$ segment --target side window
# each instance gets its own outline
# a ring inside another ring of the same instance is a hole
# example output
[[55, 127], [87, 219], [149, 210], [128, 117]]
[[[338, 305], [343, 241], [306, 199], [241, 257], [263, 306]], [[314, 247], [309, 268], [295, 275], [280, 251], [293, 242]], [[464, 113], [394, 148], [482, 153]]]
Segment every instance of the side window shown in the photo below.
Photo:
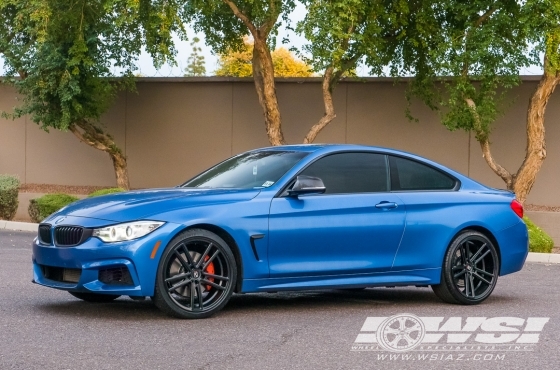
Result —
[[321, 178], [325, 185], [327, 194], [348, 193], [382, 192], [388, 190], [387, 172], [385, 155], [372, 153], [341, 153], [327, 156], [320, 159], [313, 163], [301, 173], [302, 175], [313, 176]]
[[441, 172], [433, 168], [415, 161], [397, 157], [389, 156], [389, 161], [391, 176], [391, 189], [396, 191], [401, 190], [452, 190], [455, 186], [456, 180]]

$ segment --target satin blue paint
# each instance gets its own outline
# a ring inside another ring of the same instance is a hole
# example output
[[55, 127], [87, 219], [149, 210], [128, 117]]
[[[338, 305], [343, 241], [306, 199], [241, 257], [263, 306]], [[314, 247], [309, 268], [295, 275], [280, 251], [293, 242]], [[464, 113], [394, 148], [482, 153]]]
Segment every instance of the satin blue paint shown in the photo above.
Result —
[[[268, 150], [302, 151], [309, 153], [271, 187], [259, 189], [199, 189], [169, 188], [127, 192], [82, 200], [68, 206], [44, 221], [56, 226], [73, 225], [95, 228], [135, 220], [165, 221], [164, 225], [152, 233], [135, 241], [110, 244], [93, 237], [78, 246], [69, 248], [41, 245], [36, 239], [33, 243], [33, 267], [34, 281], [45, 286], [70, 291], [93, 292], [140, 296], [153, 296], [156, 273], [160, 257], [170, 240], [181, 231], [191, 227], [212, 227], [231, 237], [236, 242], [231, 247], [239, 254], [241, 287], [240, 291], [247, 292], [397, 285], [426, 285], [439, 283], [444, 254], [451, 241], [462, 230], [474, 228], [492, 236], [498, 245], [501, 262], [501, 276], [521, 270], [528, 252], [528, 237], [525, 223], [509, 208], [514, 195], [510, 192], [489, 188], [439, 164], [409, 153], [383, 148], [352, 145], [302, 145], [264, 148]], [[279, 193], [308, 164], [328, 153], [349, 152], [373, 152], [401, 156], [429, 164], [455, 177], [461, 185], [458, 189], [447, 191], [406, 191], [359, 194], [305, 195], [298, 198], [279, 197]], [[97, 280], [99, 268], [126, 266], [132, 274], [133, 286], [106, 285]], [[82, 269], [81, 280], [76, 284], [64, 283], [46, 279], [39, 265]], [[254, 240], [258, 260], [250, 246], [250, 236], [262, 234], [263, 238]], [[162, 243], [153, 259], [151, 255], [157, 242]], [[62, 217], [66, 217], [59, 225], [54, 223]]]

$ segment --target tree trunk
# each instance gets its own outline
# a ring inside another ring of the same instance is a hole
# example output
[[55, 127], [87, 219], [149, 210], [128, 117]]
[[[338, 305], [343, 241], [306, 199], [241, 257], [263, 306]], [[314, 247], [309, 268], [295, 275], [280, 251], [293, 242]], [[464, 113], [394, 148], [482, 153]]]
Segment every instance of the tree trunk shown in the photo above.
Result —
[[526, 155], [524, 160], [515, 177], [513, 189], [519, 201], [524, 203], [535, 182], [536, 176], [542, 165], [546, 157], [545, 129], [544, 122], [545, 111], [550, 97], [560, 82], [560, 73], [547, 71], [545, 66], [545, 71], [535, 91], [530, 99], [528, 111], [526, 128], [527, 132], [527, 138]]
[[69, 128], [72, 133], [81, 141], [99, 150], [107, 152], [112, 160], [116, 177], [117, 186], [126, 190], [130, 189], [127, 166], [126, 158], [114, 141], [112, 137], [97, 126], [87, 121], [81, 121], [76, 123]]
[[466, 97], [465, 101], [473, 114], [476, 138], [479, 143], [480, 144], [483, 156], [488, 165], [506, 184], [507, 190], [513, 190], [514, 176], [502, 166], [496, 162], [492, 155], [489, 141], [488, 134], [482, 130], [482, 126], [480, 122], [480, 117], [477, 111], [476, 105], [472, 99]]
[[286, 144], [283, 134], [281, 124], [281, 118], [275, 89], [274, 70], [271, 54], [265, 39], [254, 37], [254, 45], [252, 65], [254, 81], [260, 104], [263, 110], [265, 121], [266, 130], [270, 144], [274, 146]]
[[336, 116], [333, 103], [332, 94], [334, 85], [332, 80], [334, 68], [332, 67], [328, 67], [325, 72], [323, 79], [322, 86], [323, 98], [325, 109], [325, 113], [321, 119], [314, 125], [311, 128], [304, 139], [303, 143], [308, 144], [313, 143], [317, 136]]
[[[477, 136], [477, 140], [480, 143], [484, 158], [491, 169], [504, 180], [508, 189], [514, 191], [519, 202], [524, 203], [534, 184], [537, 175], [546, 157], [546, 151], [544, 117], [546, 109], [549, 99], [556, 87], [560, 82], [560, 71], [548, 71], [545, 67], [545, 71], [529, 102], [526, 126], [527, 137], [526, 154], [523, 162], [517, 172], [513, 175], [506, 170], [493, 159], [490, 149], [490, 145], [487, 134], [481, 132], [480, 125], [475, 128]], [[467, 98], [466, 102], [473, 112], [475, 120], [475, 125], [479, 122], [475, 104], [472, 100]]]

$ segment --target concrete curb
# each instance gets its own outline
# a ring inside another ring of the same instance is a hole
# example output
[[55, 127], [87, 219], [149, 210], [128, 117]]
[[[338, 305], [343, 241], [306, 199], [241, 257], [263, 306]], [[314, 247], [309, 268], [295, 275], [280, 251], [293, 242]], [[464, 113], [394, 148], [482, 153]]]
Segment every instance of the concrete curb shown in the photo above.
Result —
[[[36, 232], [38, 229], [38, 224], [34, 223], [21, 222], [9, 221], [4, 221], [0, 220], [0, 229], [12, 230], [19, 231], [25, 231]], [[527, 257], [526, 262], [532, 262], [554, 264], [560, 264], [560, 254], [536, 253], [530, 252]]]
[[38, 230], [38, 224], [34, 223], [21, 222], [9, 221], [4, 221], [0, 220], [0, 229], [12, 230], [21, 231], [26, 231], [37, 232]]
[[530, 252], [526, 260], [528, 262], [548, 263], [549, 264], [560, 264], [560, 254], [538, 253]]

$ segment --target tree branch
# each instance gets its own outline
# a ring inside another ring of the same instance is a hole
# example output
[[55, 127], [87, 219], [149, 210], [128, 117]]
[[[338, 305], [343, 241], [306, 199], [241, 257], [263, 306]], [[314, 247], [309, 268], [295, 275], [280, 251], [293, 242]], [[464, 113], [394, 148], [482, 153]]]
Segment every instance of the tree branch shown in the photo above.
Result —
[[478, 19], [473, 25], [475, 28], [478, 27], [492, 15], [498, 8], [494, 5], [489, 9], [481, 16]]
[[319, 121], [319, 122], [313, 125], [305, 137], [303, 143], [306, 144], [312, 143], [323, 128], [324, 129], [336, 116], [334, 109], [331, 85], [334, 72], [334, 68], [331, 66], [326, 69], [323, 79], [322, 87], [324, 104], [325, 108], [325, 113], [323, 117]]
[[254, 25], [251, 21], [237, 6], [233, 1], [229, 0], [221, 0], [227, 5], [228, 5], [236, 17], [242, 21], [249, 30], [253, 36], [254, 37], [256, 37], [258, 31]]
[[513, 187], [514, 176], [506, 170], [506, 169], [496, 162], [492, 155], [490, 147], [490, 143], [488, 139], [488, 135], [483, 131], [481, 126], [480, 119], [476, 110], [476, 105], [472, 99], [466, 97], [465, 101], [472, 112], [475, 122], [475, 126], [476, 138], [480, 145], [483, 153], [483, 157], [491, 169], [500, 177], [501, 177], [506, 184], [507, 188], [511, 190]]

